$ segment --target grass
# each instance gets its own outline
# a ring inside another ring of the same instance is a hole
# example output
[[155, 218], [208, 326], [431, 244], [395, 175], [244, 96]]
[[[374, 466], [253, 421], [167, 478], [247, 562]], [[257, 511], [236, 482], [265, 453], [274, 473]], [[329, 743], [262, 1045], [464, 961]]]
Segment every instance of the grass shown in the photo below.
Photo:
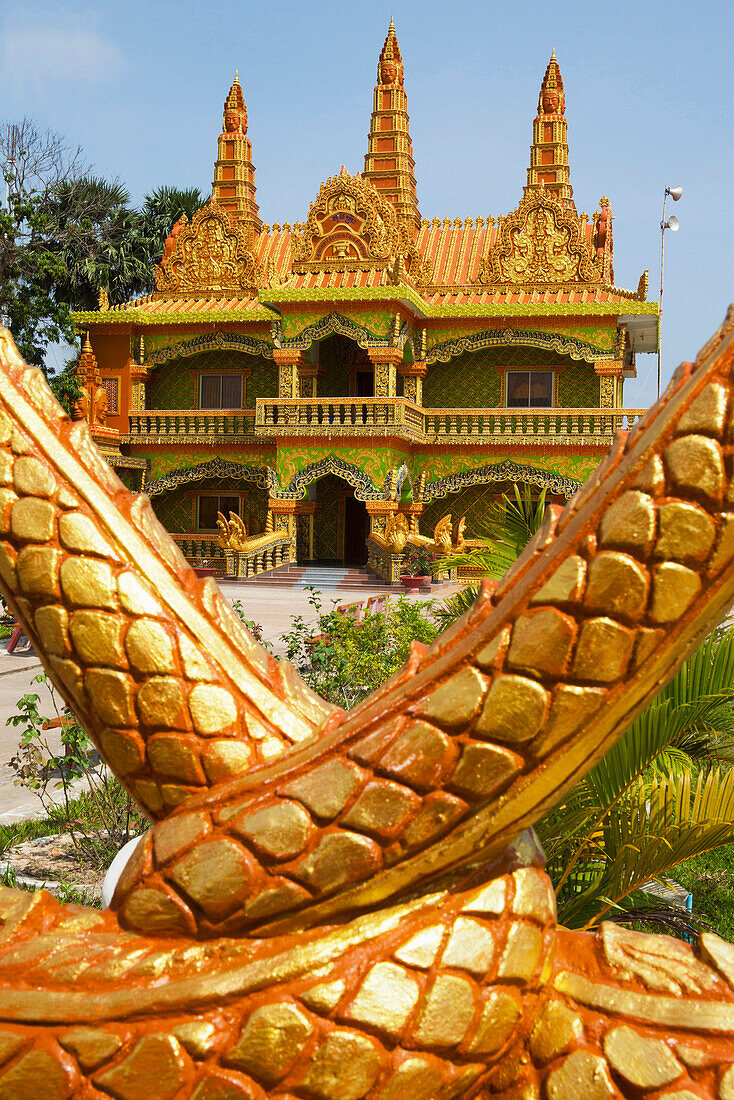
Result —
[[675, 868], [671, 876], [693, 895], [693, 911], [711, 926], [721, 937], [730, 941], [734, 940], [734, 843], [693, 858]]

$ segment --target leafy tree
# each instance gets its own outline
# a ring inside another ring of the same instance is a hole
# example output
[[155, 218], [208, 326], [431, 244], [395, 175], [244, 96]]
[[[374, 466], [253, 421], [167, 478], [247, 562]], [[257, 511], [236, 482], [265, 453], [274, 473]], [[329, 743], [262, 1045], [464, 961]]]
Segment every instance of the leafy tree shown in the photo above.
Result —
[[49, 217], [48, 246], [62, 260], [63, 276], [55, 284], [55, 295], [76, 310], [96, 309], [101, 288], [115, 305], [149, 289], [150, 279], [148, 244], [141, 215], [130, 207], [130, 197], [126, 188], [117, 181], [110, 182], [91, 174], [78, 178], [61, 181], [47, 192], [46, 199]]
[[58, 299], [54, 291], [55, 284], [64, 277], [63, 261], [48, 248], [49, 217], [42, 196], [9, 190], [5, 204], [0, 207], [0, 320], [12, 333], [21, 354], [27, 362], [45, 369], [45, 353], [49, 343], [73, 340], [74, 334], [68, 304]]

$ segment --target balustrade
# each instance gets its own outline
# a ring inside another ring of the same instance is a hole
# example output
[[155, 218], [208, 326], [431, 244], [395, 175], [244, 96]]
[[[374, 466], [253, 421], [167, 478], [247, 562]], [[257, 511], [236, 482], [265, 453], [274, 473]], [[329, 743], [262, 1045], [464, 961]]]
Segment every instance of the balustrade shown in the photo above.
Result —
[[254, 410], [147, 410], [130, 413], [130, 441], [136, 441], [142, 438], [173, 439], [182, 442], [217, 439], [238, 440], [252, 438], [254, 433]]
[[427, 409], [423, 410], [424, 434], [427, 441], [452, 440], [480, 440], [490, 442], [542, 442], [554, 444], [602, 439], [609, 440], [618, 429], [630, 429], [646, 410], [642, 409], [593, 409], [570, 408], [518, 409], [495, 408], [491, 409]]
[[395, 434], [409, 438], [418, 438], [423, 434], [422, 410], [403, 398], [364, 398], [283, 399], [279, 400], [259, 399], [256, 404], [256, 416], [255, 429], [258, 434], [273, 435], [285, 434], [352, 435]]
[[225, 550], [220, 547], [216, 534], [192, 532], [171, 535], [186, 559], [199, 565], [205, 562], [216, 569], [218, 575], [242, 578], [250, 578], [288, 563], [294, 558], [293, 540], [290, 536], [273, 533], [252, 536], [253, 545], [243, 551]]
[[433, 442], [444, 440], [562, 444], [573, 442], [609, 441], [617, 429], [630, 429], [646, 410], [640, 409], [561, 408], [525, 409], [489, 408], [422, 408], [403, 398], [302, 398], [298, 399], [258, 399], [255, 410], [232, 411], [152, 410], [131, 413], [129, 441], [174, 439], [179, 442], [251, 440], [256, 436], [301, 435], [395, 435], [409, 440]]

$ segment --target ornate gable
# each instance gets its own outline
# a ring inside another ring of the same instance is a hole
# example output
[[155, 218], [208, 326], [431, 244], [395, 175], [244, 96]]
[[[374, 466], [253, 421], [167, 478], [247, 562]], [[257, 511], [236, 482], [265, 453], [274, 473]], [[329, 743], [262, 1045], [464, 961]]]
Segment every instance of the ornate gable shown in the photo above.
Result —
[[562, 205], [549, 193], [540, 190], [526, 195], [512, 214], [498, 220], [497, 240], [480, 263], [479, 281], [488, 285], [515, 285], [527, 287], [544, 287], [578, 283], [599, 284], [602, 279], [602, 264], [596, 265], [582, 233], [580, 218], [575, 213]]
[[254, 255], [248, 247], [245, 231], [231, 219], [227, 212], [212, 201], [198, 210], [189, 224], [185, 214], [176, 225], [166, 244], [161, 265], [156, 267], [155, 274], [157, 294], [191, 296], [230, 294], [257, 293], [259, 271]]
[[332, 177], [322, 184], [317, 198], [311, 206], [307, 221], [299, 236], [293, 241], [294, 257], [293, 270], [298, 273], [320, 269], [361, 270], [373, 268], [388, 268], [398, 252], [400, 237], [396, 213], [391, 203], [382, 197], [374, 187], [360, 176], [350, 176], [343, 168], [340, 175]]

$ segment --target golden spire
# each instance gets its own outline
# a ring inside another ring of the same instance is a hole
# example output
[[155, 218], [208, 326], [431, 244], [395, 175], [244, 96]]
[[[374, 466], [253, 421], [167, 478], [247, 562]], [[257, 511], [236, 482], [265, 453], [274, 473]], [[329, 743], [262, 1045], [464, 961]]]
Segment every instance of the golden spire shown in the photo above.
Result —
[[525, 195], [538, 190], [549, 192], [565, 206], [575, 212], [570, 176], [567, 136], [567, 121], [565, 117], [565, 95], [561, 73], [554, 47], [541, 84], [538, 105], [538, 112], [533, 125], [533, 141]]
[[373, 109], [363, 176], [393, 204], [400, 219], [416, 231], [420, 223], [412, 147], [409, 131], [409, 118], [407, 110], [407, 97], [404, 88], [404, 65], [392, 18], [378, 62], [377, 81], [373, 95]]
[[223, 128], [218, 141], [218, 156], [215, 166], [212, 200], [227, 211], [246, 229], [249, 244], [262, 227], [256, 197], [251, 143], [247, 135], [247, 110], [237, 71], [224, 103]]

